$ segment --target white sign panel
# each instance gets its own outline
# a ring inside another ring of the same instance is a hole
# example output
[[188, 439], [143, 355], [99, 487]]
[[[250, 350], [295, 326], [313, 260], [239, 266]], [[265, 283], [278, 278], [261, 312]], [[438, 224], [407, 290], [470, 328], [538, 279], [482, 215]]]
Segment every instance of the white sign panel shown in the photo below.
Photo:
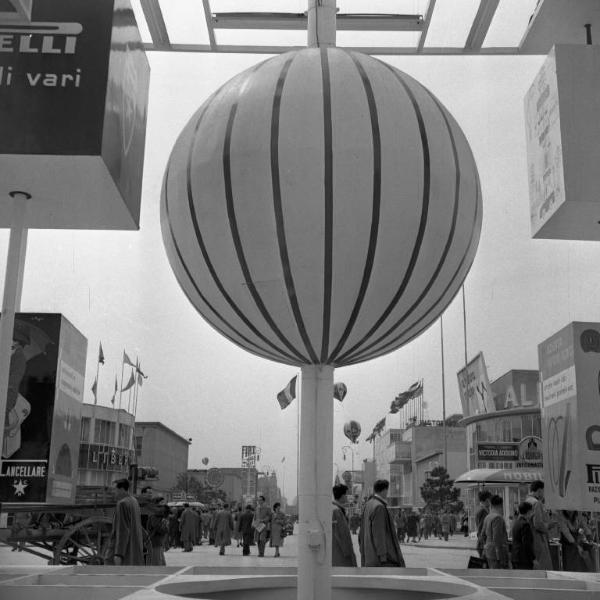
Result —
[[480, 352], [476, 357], [457, 373], [459, 390], [464, 417], [493, 412], [495, 409], [491, 388], [488, 377], [483, 354]]

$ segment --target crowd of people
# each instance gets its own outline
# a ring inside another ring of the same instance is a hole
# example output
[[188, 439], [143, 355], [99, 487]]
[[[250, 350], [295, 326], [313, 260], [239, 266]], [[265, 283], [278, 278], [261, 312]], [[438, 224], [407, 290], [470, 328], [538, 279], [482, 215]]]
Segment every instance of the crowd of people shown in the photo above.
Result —
[[[259, 558], [264, 556], [267, 543], [273, 548], [275, 557], [280, 556], [280, 549], [288, 532], [288, 518], [281, 510], [281, 505], [278, 501], [270, 508], [262, 495], [258, 497], [256, 508], [251, 505], [231, 507], [227, 502], [218, 507], [205, 508], [193, 507], [187, 502], [180, 507], [170, 507], [162, 496], [153, 497], [151, 487], [143, 488], [137, 498], [129, 493], [129, 480], [121, 479], [114, 482], [114, 487], [116, 503], [107, 559], [115, 565], [166, 565], [165, 552], [178, 549], [184, 552], [191, 552], [195, 546], [205, 543], [217, 547], [220, 555], [224, 555], [226, 548], [235, 544], [237, 548], [242, 548], [242, 556], [251, 555], [250, 546], [257, 546]], [[144, 529], [149, 537], [149, 551], [144, 556]]]
[[[593, 548], [598, 536], [598, 526], [591, 523], [589, 514], [573, 510], [550, 511], [545, 505], [544, 496], [544, 483], [538, 480], [531, 483], [530, 492], [526, 499], [519, 504], [508, 528], [504, 516], [503, 498], [485, 490], [479, 493], [480, 507], [476, 514], [477, 536], [477, 550], [485, 565], [490, 568], [503, 569], [509, 568], [529, 570], [533, 569], [550, 570], [557, 569], [560, 565], [564, 571], [589, 572], [596, 571], [592, 555]], [[561, 566], [557, 558], [552, 559], [551, 547], [560, 547]]]
[[[168, 506], [162, 497], [152, 497], [152, 490], [144, 489], [138, 500], [129, 493], [129, 480], [123, 479], [115, 482], [116, 504], [109, 546], [109, 557], [115, 565], [166, 565], [164, 552], [176, 549], [191, 553], [194, 546], [206, 543], [217, 548], [220, 555], [224, 555], [226, 548], [235, 544], [244, 557], [251, 554], [251, 546], [256, 546], [258, 556], [263, 558], [268, 543], [277, 558], [289, 527], [288, 517], [283, 513], [279, 501], [269, 508], [263, 495], [258, 497], [256, 507], [251, 505], [231, 507], [226, 503], [217, 508], [203, 509], [184, 504], [181, 508]], [[592, 525], [587, 514], [564, 510], [552, 512], [544, 504], [544, 485], [542, 481], [533, 481], [527, 499], [520, 503], [507, 528], [502, 497], [485, 490], [479, 493], [480, 506], [475, 516], [477, 542], [476, 547], [482, 565], [494, 569], [534, 569], [551, 570], [559, 568], [552, 556], [551, 547], [560, 544], [563, 571], [594, 571], [592, 550], [598, 536], [598, 524]], [[464, 535], [468, 535], [468, 520], [464, 514], [459, 520], [446, 509], [439, 513], [402, 511], [393, 516], [388, 506], [389, 481], [378, 479], [360, 514], [347, 515], [347, 486], [339, 483], [333, 487], [332, 528], [332, 566], [358, 567], [352, 535], [357, 531], [361, 567], [404, 567], [405, 563], [400, 545], [435, 536], [445, 540], [459, 529]], [[144, 527], [150, 539], [151, 550], [144, 556]], [[144, 511], [140, 511], [140, 503], [147, 505]]]

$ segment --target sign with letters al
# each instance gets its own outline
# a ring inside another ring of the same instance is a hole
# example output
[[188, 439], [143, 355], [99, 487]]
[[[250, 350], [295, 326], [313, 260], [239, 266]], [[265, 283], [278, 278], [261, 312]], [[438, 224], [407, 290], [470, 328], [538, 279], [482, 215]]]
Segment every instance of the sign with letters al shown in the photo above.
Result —
[[[12, 190], [24, 191], [40, 201], [28, 217], [26, 226], [32, 228], [111, 229], [138, 229], [149, 80], [149, 67], [129, 0], [36, 0], [32, 5], [31, 21], [0, 20], [0, 195], [4, 197]], [[0, 226], [5, 227], [9, 216], [0, 208]]]
[[547, 505], [557, 509], [588, 511], [600, 511], [600, 396], [600, 323], [573, 322], [539, 345], [538, 349], [542, 387], [542, 426], [545, 492]]

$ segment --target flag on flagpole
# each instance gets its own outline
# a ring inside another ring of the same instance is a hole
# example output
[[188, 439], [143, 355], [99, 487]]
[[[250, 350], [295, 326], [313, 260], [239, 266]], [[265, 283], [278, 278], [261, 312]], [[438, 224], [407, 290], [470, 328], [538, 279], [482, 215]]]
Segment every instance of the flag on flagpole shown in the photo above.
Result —
[[136, 370], [138, 374], [139, 375], [145, 379], [146, 379], [149, 377], [143, 373], [141, 369], [139, 361], [138, 363], [137, 361]]
[[340, 382], [339, 383], [335, 383], [334, 386], [333, 397], [341, 402], [343, 401], [347, 393], [347, 387], [344, 383]]
[[97, 379], [95, 379], [93, 385], [91, 386], [91, 390], [93, 394], [94, 398], [94, 404], [97, 404]]
[[294, 376], [283, 390], [277, 394], [277, 399], [279, 403], [282, 410], [286, 408], [292, 401], [296, 396], [296, 386], [297, 376]]
[[123, 392], [129, 390], [135, 383], [135, 381], [134, 372], [132, 371], [128, 382], [127, 383], [121, 390], [121, 392]]
[[126, 352], [124, 350], [123, 355], [123, 363], [131, 366], [135, 368], [135, 365], [128, 356]]
[[101, 343], [100, 341], [99, 348], [98, 363], [103, 364], [105, 363], [105, 359]]
[[115, 386], [113, 395], [111, 399], [111, 404], [114, 405], [117, 391], [118, 389], [117, 376], [115, 376]]
[[142, 386], [143, 383], [142, 374], [138, 372], [137, 377], [137, 382], [139, 386]]
[[286, 458], [285, 456], [281, 459], [281, 463], [285, 462]]

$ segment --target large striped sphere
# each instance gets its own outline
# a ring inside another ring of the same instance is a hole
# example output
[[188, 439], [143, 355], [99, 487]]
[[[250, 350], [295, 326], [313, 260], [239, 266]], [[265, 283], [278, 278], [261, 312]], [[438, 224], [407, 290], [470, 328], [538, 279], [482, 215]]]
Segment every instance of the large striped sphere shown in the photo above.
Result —
[[292, 365], [314, 364], [345, 365], [368, 360], [393, 351], [420, 334], [439, 317], [459, 289], [474, 259], [480, 232], [482, 212], [478, 172], [466, 138], [452, 116], [430, 92], [411, 77], [369, 56], [336, 48], [310, 49], [278, 55], [236, 76], [215, 93], [195, 113], [175, 143], [165, 174], [161, 206], [163, 236], [170, 263], [185, 294], [205, 319], [224, 336], [256, 355]]

